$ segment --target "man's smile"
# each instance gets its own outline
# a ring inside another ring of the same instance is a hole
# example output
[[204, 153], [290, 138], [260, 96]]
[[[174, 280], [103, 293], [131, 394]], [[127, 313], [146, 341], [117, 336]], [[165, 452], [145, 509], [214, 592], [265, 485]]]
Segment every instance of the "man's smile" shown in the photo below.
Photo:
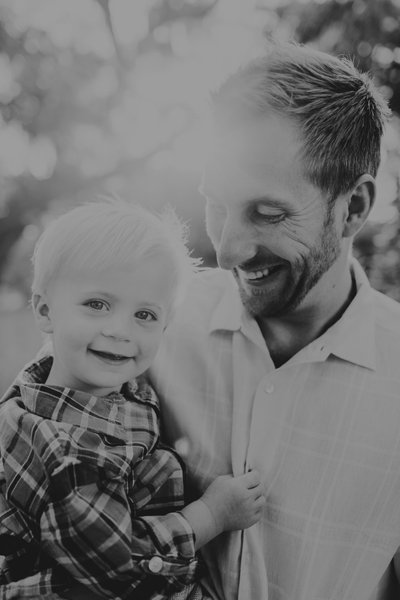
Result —
[[267, 267], [250, 270], [238, 267], [233, 270], [237, 278], [243, 283], [247, 283], [251, 285], [256, 285], [267, 281], [275, 274], [281, 271], [283, 267], [283, 265], [274, 264]]

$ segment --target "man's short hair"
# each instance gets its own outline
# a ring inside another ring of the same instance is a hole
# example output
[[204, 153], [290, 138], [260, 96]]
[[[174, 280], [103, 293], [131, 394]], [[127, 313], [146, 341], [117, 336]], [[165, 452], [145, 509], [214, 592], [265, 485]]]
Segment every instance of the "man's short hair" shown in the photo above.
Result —
[[302, 45], [276, 42], [270, 45], [265, 55], [255, 59], [230, 76], [213, 95], [214, 116], [218, 122], [225, 123], [231, 127], [249, 117], [255, 117], [273, 112], [291, 119], [298, 127], [304, 144], [302, 156], [305, 176], [315, 185], [334, 199], [341, 194], [349, 191], [361, 175], [367, 173], [375, 177], [380, 163], [380, 149], [384, 125], [390, 113], [386, 102], [367, 74], [359, 72], [349, 59], [335, 57]]
[[176, 300], [199, 261], [191, 257], [186, 244], [187, 228], [176, 216], [172, 210], [167, 210], [161, 215], [154, 214], [137, 204], [129, 203], [117, 198], [106, 198], [76, 207], [52, 221], [42, 234], [37, 242], [32, 259], [34, 270], [32, 288], [32, 294], [44, 294], [52, 279], [72, 269], [88, 268], [95, 271], [116, 267], [133, 267], [139, 263], [142, 258], [153, 256], [165, 256], [170, 258], [171, 270], [170, 278], [172, 287], [176, 292]]

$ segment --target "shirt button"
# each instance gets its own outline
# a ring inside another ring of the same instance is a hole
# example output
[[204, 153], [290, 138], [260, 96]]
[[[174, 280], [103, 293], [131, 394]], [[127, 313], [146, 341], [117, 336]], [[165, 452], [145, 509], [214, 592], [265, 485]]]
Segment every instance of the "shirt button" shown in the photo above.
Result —
[[148, 564], [149, 570], [153, 573], [159, 573], [161, 570], [163, 566], [163, 562], [162, 558], [158, 556], [153, 556], [150, 560]]
[[273, 392], [274, 390], [274, 385], [271, 383], [270, 383], [266, 385], [265, 388], [264, 387], [266, 393], [269, 394]]

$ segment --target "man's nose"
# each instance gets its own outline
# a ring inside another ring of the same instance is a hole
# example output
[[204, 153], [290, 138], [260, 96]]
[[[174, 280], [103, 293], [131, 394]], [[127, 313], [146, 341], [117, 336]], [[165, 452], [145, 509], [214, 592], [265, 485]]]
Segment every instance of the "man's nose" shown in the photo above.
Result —
[[246, 262], [254, 257], [257, 252], [257, 244], [254, 238], [254, 232], [252, 227], [243, 226], [231, 220], [227, 220], [222, 231], [219, 243], [216, 248], [216, 254], [218, 263], [221, 268], [229, 270]]

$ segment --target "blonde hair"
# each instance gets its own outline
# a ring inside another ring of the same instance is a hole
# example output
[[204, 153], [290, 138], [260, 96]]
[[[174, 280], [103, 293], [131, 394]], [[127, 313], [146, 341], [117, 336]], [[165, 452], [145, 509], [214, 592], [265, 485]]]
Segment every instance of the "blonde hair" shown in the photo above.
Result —
[[309, 47], [293, 43], [275, 41], [270, 43], [264, 56], [256, 58], [230, 76], [214, 94], [213, 101], [216, 121], [227, 127], [235, 126], [248, 117], [268, 115], [273, 112], [292, 119], [299, 127], [303, 143], [303, 157], [306, 177], [333, 199], [350, 190], [360, 175], [368, 173], [375, 177], [380, 163], [381, 138], [390, 112], [386, 101], [376, 87], [368, 74], [359, 72], [351, 60], [332, 56]]
[[32, 294], [44, 294], [51, 280], [59, 273], [60, 269], [87, 268], [94, 270], [135, 265], [141, 258], [157, 255], [169, 256], [171, 260], [171, 285], [175, 288], [174, 305], [179, 302], [186, 284], [201, 260], [192, 258], [186, 244], [187, 240], [187, 227], [178, 218], [172, 209], [168, 209], [162, 214], [154, 214], [137, 204], [130, 204], [118, 198], [104, 198], [77, 207], [55, 219], [44, 231], [36, 244], [32, 259], [34, 269], [32, 288]]

